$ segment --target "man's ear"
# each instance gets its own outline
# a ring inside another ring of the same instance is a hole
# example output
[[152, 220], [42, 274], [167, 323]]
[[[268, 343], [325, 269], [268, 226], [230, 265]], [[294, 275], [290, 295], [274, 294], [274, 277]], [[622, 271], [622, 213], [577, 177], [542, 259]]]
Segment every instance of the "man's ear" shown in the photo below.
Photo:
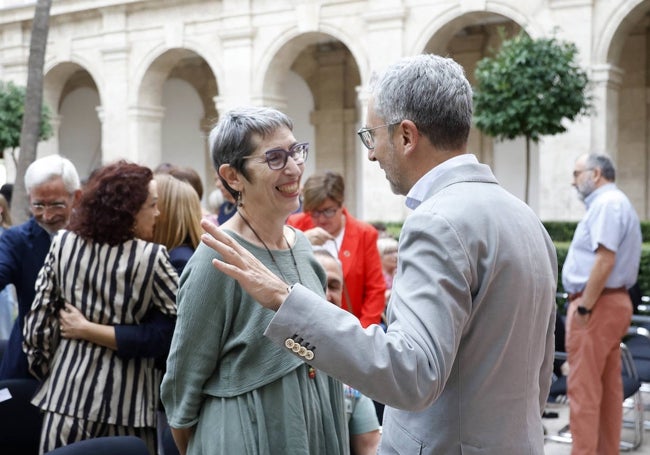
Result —
[[600, 168], [596, 167], [593, 170], [593, 180], [596, 182], [598, 182], [602, 176], [602, 171]]
[[73, 205], [76, 205], [81, 199], [82, 194], [82, 190], [80, 189], [78, 189], [74, 191], [73, 196]]
[[241, 182], [242, 177], [240, 173], [235, 169], [228, 164], [222, 164], [219, 168], [218, 173], [233, 190], [241, 192], [243, 187], [242, 180]]
[[401, 133], [400, 138], [401, 144], [403, 148], [405, 156], [411, 153], [416, 149], [418, 142], [420, 139], [420, 135], [416, 125], [413, 121], [407, 119], [402, 121], [398, 127]]

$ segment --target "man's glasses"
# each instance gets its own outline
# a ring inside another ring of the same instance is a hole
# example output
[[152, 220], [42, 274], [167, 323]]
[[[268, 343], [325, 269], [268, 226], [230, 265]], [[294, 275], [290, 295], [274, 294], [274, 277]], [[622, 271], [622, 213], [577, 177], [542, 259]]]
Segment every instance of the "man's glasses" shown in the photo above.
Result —
[[[293, 145], [287, 150], [281, 148], [269, 150], [264, 153], [266, 163], [271, 170], [281, 170], [285, 168], [288, 158], [291, 157], [297, 165], [303, 164], [307, 157], [309, 149], [309, 143], [305, 142], [297, 143]], [[243, 158], [245, 159], [258, 157], [257, 155], [255, 156], [249, 156]]]
[[380, 128], [388, 127], [396, 125], [402, 122], [395, 122], [386, 124], [371, 128], [360, 128], [357, 132], [363, 144], [367, 149], [372, 150], [375, 148], [375, 143], [373, 131]]
[[323, 216], [328, 219], [333, 217], [339, 209], [339, 207], [332, 207], [327, 209], [321, 210], [314, 210], [309, 212], [311, 217], [314, 218], [318, 218], [321, 216]]
[[587, 169], [579, 170], [574, 170], [573, 173], [573, 177], [574, 179], [579, 177], [583, 172], [591, 171], [594, 169], [588, 168]]
[[46, 210], [50, 210], [54, 212], [59, 212], [64, 210], [69, 206], [65, 202], [61, 202], [45, 203], [36, 202], [30, 204], [31, 208], [33, 214], [38, 215], [45, 213]]

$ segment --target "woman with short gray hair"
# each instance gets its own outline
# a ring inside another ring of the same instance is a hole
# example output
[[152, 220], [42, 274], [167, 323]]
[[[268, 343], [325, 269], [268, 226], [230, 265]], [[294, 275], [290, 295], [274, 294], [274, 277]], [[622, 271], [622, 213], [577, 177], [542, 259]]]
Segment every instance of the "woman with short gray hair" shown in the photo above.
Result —
[[[181, 454], [249, 453], [338, 455], [348, 453], [349, 447], [341, 383], [312, 368], [308, 363], [313, 357], [313, 346], [300, 339], [287, 339], [297, 357], [269, 341], [260, 331], [270, 323], [273, 313], [264, 309], [233, 279], [213, 268], [212, 261], [221, 257], [202, 243], [187, 264], [182, 276], [178, 299], [179, 312], [162, 388], [162, 398], [174, 438]], [[286, 115], [273, 108], [239, 108], [224, 114], [210, 134], [210, 147], [215, 168], [224, 186], [237, 202], [237, 213], [221, 226], [264, 263], [288, 286], [298, 282], [324, 296], [325, 277], [322, 269], [312, 254], [309, 242], [301, 233], [285, 225], [286, 218], [299, 207], [300, 184], [309, 144], [296, 141], [292, 132], [292, 122]]]

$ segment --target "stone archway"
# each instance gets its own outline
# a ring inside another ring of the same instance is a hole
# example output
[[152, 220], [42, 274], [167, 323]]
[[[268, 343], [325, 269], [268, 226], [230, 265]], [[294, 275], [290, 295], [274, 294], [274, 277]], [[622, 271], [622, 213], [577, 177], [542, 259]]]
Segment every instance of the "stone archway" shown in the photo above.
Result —
[[[476, 66], [481, 59], [494, 53], [500, 48], [503, 38], [513, 37], [522, 31], [522, 27], [513, 20], [499, 14], [487, 12], [472, 12], [458, 17], [443, 26], [433, 34], [423, 51], [450, 56], [464, 67], [467, 78], [472, 85], [476, 85], [475, 74]], [[522, 137], [511, 141], [496, 141], [492, 138], [483, 134], [477, 128], [472, 128], [469, 139], [468, 150], [477, 155], [480, 161], [490, 164], [501, 185], [523, 200], [525, 192], [524, 176], [525, 172], [525, 141]], [[531, 152], [531, 180], [530, 184], [531, 194], [534, 194], [539, 180], [537, 147], [533, 146]]]
[[101, 98], [98, 86], [90, 71], [78, 64], [70, 62], [58, 63], [45, 74], [44, 85], [44, 101], [54, 112], [55, 116], [53, 120], [55, 136], [41, 149], [47, 153], [58, 153], [68, 158], [75, 164], [81, 178], [85, 179], [93, 170], [102, 164], [101, 133], [101, 123], [98, 113], [98, 108], [101, 104]]
[[155, 165], [165, 162], [192, 167], [198, 172], [208, 193], [214, 178], [214, 174], [208, 152], [207, 137], [210, 128], [218, 116], [214, 102], [218, 92], [217, 80], [205, 59], [189, 49], [176, 48], [165, 51], [153, 60], [145, 72], [138, 89], [137, 106], [129, 110], [135, 129], [137, 149], [143, 161]]
[[640, 3], [630, 10], [625, 17], [613, 17], [609, 28], [613, 30], [610, 43], [601, 43], [607, 50], [607, 63], [595, 68], [602, 74], [599, 95], [602, 99], [600, 118], [603, 150], [614, 157], [617, 167], [617, 183], [630, 198], [642, 219], [647, 219], [650, 215], [650, 133], [650, 23], [650, 1], [646, 0]]
[[[346, 205], [352, 213], [357, 214], [358, 202], [356, 183], [358, 171], [358, 159], [356, 137], [355, 133], [360, 115], [358, 111], [356, 90], [360, 83], [359, 68], [351, 52], [343, 42], [327, 34], [311, 32], [293, 37], [273, 54], [264, 81], [263, 96], [273, 105], [288, 112], [304, 116], [308, 115], [308, 123], [301, 119], [297, 119], [294, 135], [311, 139], [311, 155], [308, 172], [330, 170], [341, 172], [347, 184]], [[304, 91], [298, 92], [298, 87], [286, 85], [285, 81], [290, 73], [297, 76], [303, 81], [311, 96], [310, 100], [304, 100]], [[295, 93], [303, 93], [302, 98], [295, 96]], [[311, 109], [310, 113], [305, 110], [306, 106]]]

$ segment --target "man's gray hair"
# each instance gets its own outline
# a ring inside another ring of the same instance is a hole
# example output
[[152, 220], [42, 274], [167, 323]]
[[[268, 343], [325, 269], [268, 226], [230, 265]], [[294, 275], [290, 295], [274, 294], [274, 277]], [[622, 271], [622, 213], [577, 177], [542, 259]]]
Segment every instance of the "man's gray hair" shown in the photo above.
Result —
[[[422, 54], [402, 59], [387, 68], [382, 75], [373, 77], [370, 84], [375, 113], [388, 124], [399, 122], [406, 119], [413, 121], [420, 132], [428, 138], [434, 146], [442, 150], [454, 151], [464, 147], [467, 141], [472, 122], [472, 88], [465, 76], [463, 68], [452, 59], [430, 54]], [[390, 127], [391, 133], [394, 127]]]
[[30, 164], [25, 173], [24, 180], [26, 192], [29, 194], [32, 189], [45, 183], [55, 178], [61, 178], [67, 191], [71, 194], [80, 188], [80, 179], [74, 164], [69, 160], [57, 154], [46, 156], [38, 159]]
[[604, 154], [592, 153], [587, 156], [585, 163], [586, 169], [596, 169], [596, 168], [601, 170], [601, 175], [607, 180], [611, 182], [615, 182], [615, 168], [613, 162], [610, 157]]

